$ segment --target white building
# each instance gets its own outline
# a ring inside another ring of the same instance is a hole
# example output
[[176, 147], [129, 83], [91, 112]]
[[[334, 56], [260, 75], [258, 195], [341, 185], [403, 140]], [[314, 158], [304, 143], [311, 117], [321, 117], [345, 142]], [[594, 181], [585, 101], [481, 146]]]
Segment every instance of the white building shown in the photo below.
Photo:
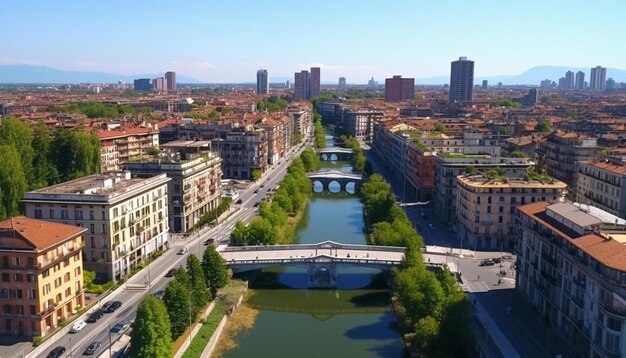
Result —
[[164, 173], [148, 179], [131, 179], [130, 172], [113, 172], [104, 174], [96, 174], [48, 187], [25, 193], [23, 200], [26, 217], [85, 227], [83, 255], [85, 269], [95, 271], [97, 279], [102, 280], [116, 281], [126, 275], [152, 252], [165, 248], [168, 241], [169, 224], [168, 215], [168, 196], [167, 183], [171, 180]]

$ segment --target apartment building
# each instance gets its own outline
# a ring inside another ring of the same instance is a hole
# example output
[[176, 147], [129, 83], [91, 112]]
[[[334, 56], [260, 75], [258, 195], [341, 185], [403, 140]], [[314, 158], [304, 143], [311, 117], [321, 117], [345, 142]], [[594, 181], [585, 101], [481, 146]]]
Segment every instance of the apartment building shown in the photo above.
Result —
[[181, 148], [209, 148], [209, 141], [191, 141], [179, 140], [162, 145], [165, 150], [158, 160], [146, 162], [135, 162], [125, 164], [125, 170], [130, 171], [133, 178], [150, 178], [164, 173], [172, 180], [168, 182], [168, 208], [169, 226], [172, 232], [188, 232], [200, 219], [205, 213], [218, 207], [221, 201], [222, 192], [221, 181], [222, 176], [221, 159], [217, 154], [209, 151], [187, 152], [177, 150]]
[[492, 169], [500, 169], [505, 177], [512, 178], [521, 178], [527, 172], [530, 167], [534, 166], [534, 162], [526, 158], [494, 157], [479, 155], [456, 155], [444, 153], [437, 153], [436, 162], [436, 180], [434, 202], [434, 214], [445, 223], [449, 223], [455, 226], [457, 217], [456, 209], [457, 199], [457, 177], [462, 174], [469, 166], [480, 172], [485, 172]]
[[383, 112], [366, 110], [344, 110], [342, 122], [346, 133], [360, 141], [369, 142], [373, 141], [373, 127], [374, 123], [383, 118]]
[[312, 120], [311, 109], [307, 106], [291, 105], [287, 108], [286, 112], [292, 119], [293, 133], [295, 139], [298, 135], [301, 137], [306, 137], [312, 134]]
[[0, 274], [2, 281], [0, 288], [0, 299], [2, 306], [0, 313], [0, 334], [7, 335], [32, 337], [46, 335], [52, 329], [58, 327], [61, 322], [76, 313], [78, 309], [85, 306], [83, 283], [83, 263], [81, 252], [84, 245], [83, 238], [86, 228], [20, 217], [14, 217], [0, 222]]
[[265, 173], [268, 163], [267, 140], [266, 133], [263, 129], [255, 128], [250, 126], [227, 133], [224, 138], [218, 138], [212, 141], [213, 147], [218, 149], [221, 158], [223, 158], [222, 170], [225, 178], [250, 180], [254, 171], [258, 170]]
[[579, 163], [576, 182], [577, 186], [576, 193], [576, 201], [582, 203], [592, 205], [621, 218], [626, 218], [626, 164], [620, 159], [610, 159], [606, 161], [591, 161]]
[[567, 202], [552, 204], [538, 202], [518, 207], [517, 211], [518, 245], [516, 289], [523, 295], [553, 329], [560, 334], [571, 346], [573, 351], [590, 358], [602, 357], [617, 358], [626, 355], [626, 255], [626, 221], [595, 207]]
[[576, 177], [578, 170], [578, 166], [580, 162], [600, 159], [599, 149], [596, 138], [572, 132], [562, 132], [558, 131], [550, 134], [537, 146], [537, 158], [539, 162], [539, 166], [544, 169], [548, 175], [564, 182], [570, 187], [570, 198], [576, 198]]
[[114, 171], [118, 171], [122, 169], [123, 164], [131, 160], [143, 159], [151, 157], [148, 153], [151, 147], [158, 148], [159, 144], [159, 130], [157, 125], [153, 128], [149, 128], [138, 127], [98, 132], [101, 150], [101, 172]]
[[561, 181], [555, 180], [544, 182], [538, 180], [526, 181], [521, 178], [517, 179], [501, 178], [491, 178], [484, 174], [464, 174], [457, 177], [457, 196], [456, 211], [458, 232], [466, 247], [474, 249], [499, 250], [511, 250], [515, 248], [514, 235], [515, 212], [518, 205], [543, 201], [556, 202], [563, 201], [566, 193], [567, 185]]
[[25, 193], [22, 201], [26, 217], [78, 226], [85, 227], [84, 268], [96, 272], [96, 278], [101, 281], [116, 281], [125, 276], [150, 254], [157, 250], [166, 248], [169, 234], [168, 203], [168, 194], [167, 183], [171, 180], [164, 173], [148, 179], [132, 179], [130, 172], [110, 172], [103, 174], [96, 174]]

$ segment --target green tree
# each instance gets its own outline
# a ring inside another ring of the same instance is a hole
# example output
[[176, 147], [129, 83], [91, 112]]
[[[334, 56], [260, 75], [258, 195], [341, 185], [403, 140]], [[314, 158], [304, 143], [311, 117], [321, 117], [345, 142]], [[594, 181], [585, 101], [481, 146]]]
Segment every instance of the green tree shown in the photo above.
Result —
[[262, 171], [259, 169], [254, 169], [252, 173], [252, 180], [254, 181], [258, 181], [262, 176]]
[[18, 154], [21, 167], [27, 183], [30, 187], [35, 180], [32, 164], [35, 153], [32, 145], [33, 139], [33, 133], [29, 125], [13, 117], [7, 117], [0, 126], [0, 144], [13, 145]]
[[411, 345], [411, 351], [417, 354], [427, 352], [431, 349], [430, 347], [435, 339], [439, 333], [439, 323], [436, 319], [429, 315], [423, 318], [420, 318], [415, 325], [415, 335]]
[[0, 203], [3, 208], [2, 213], [3, 217], [18, 215], [20, 211], [19, 203], [27, 189], [27, 183], [18, 152], [13, 144], [0, 144]]
[[89, 133], [79, 130], [73, 130], [61, 129], [56, 131], [52, 146], [52, 155], [55, 160], [55, 165], [59, 172], [62, 181], [66, 181], [100, 172], [100, 150], [99, 139], [95, 133]]
[[32, 164], [34, 176], [34, 180], [31, 184], [31, 189], [36, 189], [58, 183], [60, 180], [58, 171], [51, 158], [52, 142], [52, 137], [49, 129], [45, 126], [43, 122], [38, 122], [34, 129], [33, 133], [32, 148], [36, 149]]
[[[171, 357], [172, 337], [170, 333], [171, 329], [168, 313], [164, 302], [152, 295], [147, 295], [141, 302], [138, 307], [131, 335], [132, 342], [130, 349], [129, 356], [136, 358], [167, 358]], [[169, 332], [164, 335], [163, 332]]]
[[236, 246], [240, 246], [247, 245], [248, 241], [248, 230], [245, 224], [244, 225], [241, 221], [237, 221], [233, 230], [230, 235], [231, 243]]
[[301, 153], [300, 158], [304, 165], [306, 173], [307, 172], [313, 172], [318, 170], [320, 161], [318, 156], [313, 149], [309, 148], [307, 148]]
[[159, 148], [154, 146], [153, 146], [148, 149], [147, 154], [151, 156], [157, 156], [160, 152]]
[[217, 251], [214, 246], [209, 246], [205, 251], [203, 255], [202, 267], [208, 288], [214, 298], [218, 290], [227, 284], [229, 279], [228, 268], [225, 260]]
[[521, 151], [513, 151], [511, 154], [512, 157], [517, 158], [527, 158], [528, 156], [527, 154]]
[[210, 293], [207, 286], [207, 281], [205, 278], [203, 269], [199, 259], [196, 255], [188, 255], [186, 264], [191, 283], [191, 289], [193, 293], [192, 298], [193, 304], [197, 311], [201, 310], [213, 297], [208, 297]]
[[435, 131], [440, 132], [444, 132], [446, 128], [445, 125], [439, 122], [437, 123], [436, 123], [435, 127]]
[[546, 133], [550, 132], [552, 130], [552, 126], [550, 122], [544, 119], [540, 119], [535, 127], [535, 131], [539, 132]]
[[249, 232], [249, 237], [248, 244], [253, 245], [273, 245], [276, 241], [276, 237], [275, 232], [271, 224], [266, 218], [258, 217], [250, 223], [248, 228]]
[[177, 273], [175, 278], [168, 283], [163, 300], [166, 306], [169, 319], [171, 325], [170, 330], [172, 339], [175, 339], [182, 335], [191, 322], [196, 316], [194, 311], [193, 313], [192, 294], [189, 288], [184, 282], [184, 280], [179, 280], [179, 275], [182, 274], [180, 269]]

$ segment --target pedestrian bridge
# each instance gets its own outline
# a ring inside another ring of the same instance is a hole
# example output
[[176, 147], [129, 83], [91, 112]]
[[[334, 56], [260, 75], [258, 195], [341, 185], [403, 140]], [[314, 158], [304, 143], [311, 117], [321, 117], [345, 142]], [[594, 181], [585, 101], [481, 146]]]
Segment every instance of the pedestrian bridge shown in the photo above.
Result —
[[350, 160], [354, 159], [355, 155], [354, 151], [351, 149], [339, 147], [331, 147], [327, 148], [321, 149], [317, 151], [319, 156], [321, 160], [325, 161], [334, 160]]
[[330, 241], [315, 244], [283, 245], [259, 246], [229, 246], [220, 253], [234, 273], [263, 269], [273, 267], [294, 265], [308, 267], [308, 288], [329, 288], [336, 287], [337, 281], [337, 266], [354, 266], [375, 268], [383, 270], [389, 270], [394, 267], [400, 265], [404, 256], [405, 248], [401, 247], [343, 244]]
[[308, 174], [309, 179], [313, 185], [318, 181], [322, 186], [322, 191], [327, 190], [329, 191], [329, 183], [335, 182], [339, 184], [340, 188], [339, 190], [340, 192], [345, 190], [347, 192], [346, 188], [348, 184], [353, 183], [354, 185], [354, 192], [356, 193], [361, 185], [363, 181], [363, 176], [359, 174], [354, 174], [346, 173], [336, 170], [330, 170], [326, 171], [320, 171], [313, 173]]

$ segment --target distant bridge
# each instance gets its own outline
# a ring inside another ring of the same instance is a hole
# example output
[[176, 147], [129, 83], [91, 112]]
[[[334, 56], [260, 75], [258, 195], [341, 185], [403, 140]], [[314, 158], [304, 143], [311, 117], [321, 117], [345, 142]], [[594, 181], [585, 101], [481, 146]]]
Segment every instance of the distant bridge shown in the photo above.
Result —
[[339, 147], [331, 147], [327, 148], [321, 149], [317, 151], [321, 160], [329, 161], [327, 160], [350, 160], [354, 159], [355, 155], [354, 151], [351, 149]]
[[319, 182], [322, 184], [322, 190], [328, 190], [329, 183], [336, 182], [340, 185], [340, 191], [345, 190], [348, 183], [354, 183], [354, 189], [356, 193], [363, 181], [363, 176], [359, 174], [352, 174], [346, 173], [336, 170], [330, 170], [328, 171], [321, 171], [313, 173], [307, 174], [312, 183]]
[[336, 287], [337, 281], [337, 266], [353, 266], [368, 267], [387, 270], [400, 265], [404, 256], [405, 248], [400, 247], [342, 244], [330, 241], [326, 241], [321, 243], [315, 244], [227, 247], [220, 253], [234, 273], [256, 270], [278, 266], [293, 265], [307, 266], [309, 275], [308, 286], [312, 288], [325, 288]]

